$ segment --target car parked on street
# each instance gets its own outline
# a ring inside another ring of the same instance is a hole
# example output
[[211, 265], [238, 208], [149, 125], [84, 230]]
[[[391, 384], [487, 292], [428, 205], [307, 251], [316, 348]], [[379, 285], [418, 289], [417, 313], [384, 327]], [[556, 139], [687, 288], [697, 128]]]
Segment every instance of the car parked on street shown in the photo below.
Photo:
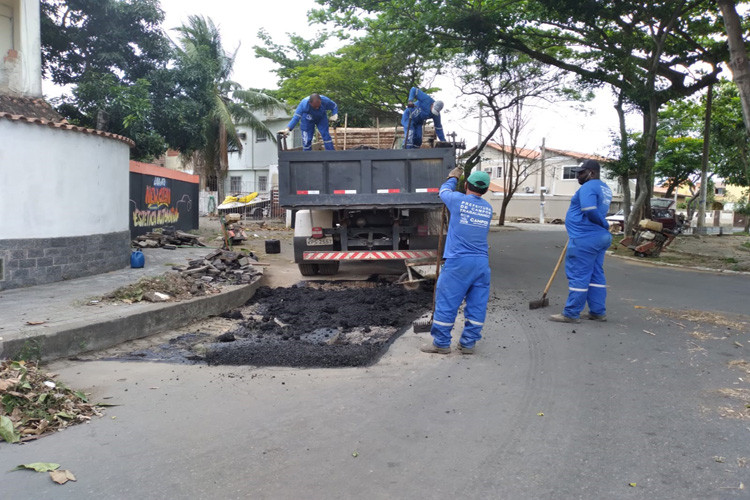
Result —
[[[663, 228], [678, 234], [688, 225], [683, 214], [677, 214], [674, 208], [674, 200], [670, 198], [651, 198], [651, 220], [662, 223]], [[611, 232], [622, 232], [624, 229], [624, 208], [604, 218], [609, 222]]]

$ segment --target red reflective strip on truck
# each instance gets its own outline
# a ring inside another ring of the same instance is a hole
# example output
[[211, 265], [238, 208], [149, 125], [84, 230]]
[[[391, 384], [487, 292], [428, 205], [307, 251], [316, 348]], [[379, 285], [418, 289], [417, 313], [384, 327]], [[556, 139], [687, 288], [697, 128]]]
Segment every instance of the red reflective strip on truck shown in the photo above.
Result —
[[356, 194], [357, 192], [357, 190], [334, 190], [333, 193], [336, 194]]
[[383, 194], [400, 193], [400, 189], [378, 189], [377, 192], [379, 194]]
[[297, 195], [316, 195], [320, 194], [320, 191], [318, 190], [298, 190], [297, 193]]
[[435, 250], [418, 250], [413, 251], [361, 251], [333, 252], [303, 252], [303, 260], [308, 261], [331, 261], [350, 260], [354, 261], [359, 260], [398, 260], [436, 257], [437, 253]]
[[439, 192], [439, 188], [416, 188], [415, 191], [417, 193], [435, 193]]

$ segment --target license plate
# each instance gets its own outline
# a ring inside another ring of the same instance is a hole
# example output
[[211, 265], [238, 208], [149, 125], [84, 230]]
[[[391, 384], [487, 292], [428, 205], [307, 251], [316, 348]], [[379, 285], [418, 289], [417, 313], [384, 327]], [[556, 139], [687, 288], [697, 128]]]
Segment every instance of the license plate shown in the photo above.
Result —
[[316, 238], [307, 238], [307, 246], [318, 246], [333, 245], [333, 237], [329, 236], [330, 237]]

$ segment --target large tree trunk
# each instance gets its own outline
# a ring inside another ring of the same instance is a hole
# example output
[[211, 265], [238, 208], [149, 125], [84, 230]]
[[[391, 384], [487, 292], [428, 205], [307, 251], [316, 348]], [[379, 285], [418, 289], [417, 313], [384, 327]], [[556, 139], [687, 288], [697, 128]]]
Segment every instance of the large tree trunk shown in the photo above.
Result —
[[638, 220], [650, 217], [650, 200], [653, 187], [653, 170], [657, 148], [656, 137], [656, 132], [658, 117], [658, 111], [659, 105], [655, 98], [651, 97], [649, 101], [647, 108], [643, 113], [643, 139], [644, 143], [643, 154], [638, 167], [636, 193], [637, 195], [634, 203], [633, 210], [626, 222], [628, 228], [633, 228]]
[[743, 38], [744, 34], [739, 16], [736, 9], [736, 2], [733, 0], [716, 0], [722, 12], [730, 51], [730, 57], [729, 66], [732, 71], [734, 81], [738, 87], [741, 99], [743, 115], [747, 132], [750, 136], [750, 63]]
[[[625, 118], [625, 113], [623, 108], [624, 100], [624, 96], [621, 90], [618, 95], [618, 100], [615, 107], [618, 114], [620, 137], [620, 158], [626, 161], [629, 157], [629, 144]], [[630, 178], [629, 171], [630, 167], [628, 166], [627, 170], [620, 175], [620, 181], [623, 192], [624, 216], [623, 232], [626, 235], [630, 234], [629, 220], [631, 211], [631, 195], [629, 182]]]

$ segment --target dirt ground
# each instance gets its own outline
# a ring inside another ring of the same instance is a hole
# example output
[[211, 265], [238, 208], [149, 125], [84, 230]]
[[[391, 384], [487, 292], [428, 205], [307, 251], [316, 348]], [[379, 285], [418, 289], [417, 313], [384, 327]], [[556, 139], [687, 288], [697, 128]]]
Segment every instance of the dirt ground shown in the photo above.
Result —
[[[670, 246], [663, 250], [660, 256], [655, 258], [651, 257], [644, 258], [647, 262], [655, 263], [659, 262], [727, 271], [733, 271], [750, 272], [750, 236], [740, 235], [706, 235], [702, 236], [684, 235], [677, 236]], [[618, 245], [614, 249], [616, 254], [620, 255], [633, 256], [633, 251]]]

